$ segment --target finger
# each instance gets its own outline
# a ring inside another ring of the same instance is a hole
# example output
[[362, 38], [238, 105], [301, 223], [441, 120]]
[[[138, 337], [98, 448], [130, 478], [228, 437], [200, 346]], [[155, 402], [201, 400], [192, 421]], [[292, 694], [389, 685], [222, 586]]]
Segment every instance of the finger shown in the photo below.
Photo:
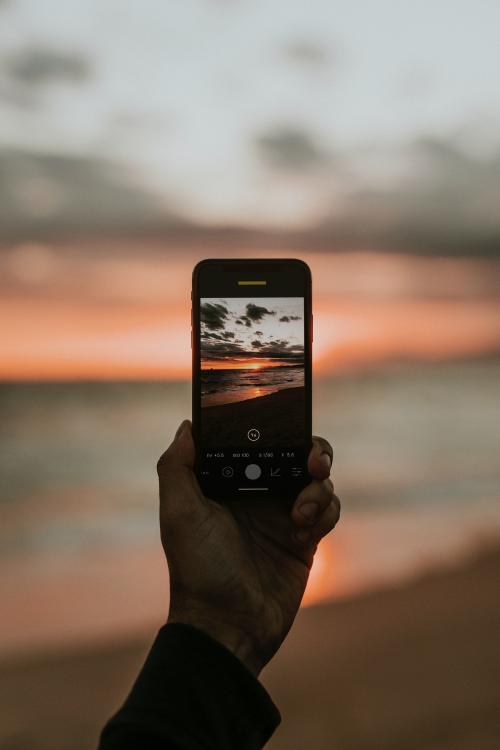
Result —
[[314, 480], [304, 488], [297, 498], [292, 508], [291, 513], [292, 521], [298, 526], [306, 526], [314, 524], [320, 516], [331, 503], [334, 496], [334, 489], [332, 481], [329, 478], [324, 480]]
[[302, 547], [307, 546], [315, 547], [323, 537], [327, 535], [336, 525], [340, 517], [340, 501], [338, 497], [334, 495], [330, 503], [318, 518], [314, 525], [306, 528], [300, 528], [293, 533], [293, 537], [296, 543]]
[[333, 460], [333, 449], [329, 442], [325, 439], [317, 436], [312, 436], [313, 444], [308, 459], [308, 470], [310, 475], [318, 479], [325, 479], [329, 476]]

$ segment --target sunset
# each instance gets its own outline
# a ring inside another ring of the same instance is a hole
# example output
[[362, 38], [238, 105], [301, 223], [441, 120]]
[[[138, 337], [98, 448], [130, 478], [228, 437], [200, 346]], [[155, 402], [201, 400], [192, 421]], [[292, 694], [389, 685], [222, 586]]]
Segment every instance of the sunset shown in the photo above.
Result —
[[[21, 276], [16, 258], [25, 256], [18, 249], [7, 247], [0, 259], [0, 276], [4, 291], [0, 298], [0, 312], [3, 322], [3, 350], [0, 362], [0, 377], [4, 380], [95, 380], [134, 379], [175, 380], [189, 378], [191, 365], [189, 288], [192, 269], [202, 255], [198, 248], [187, 248], [182, 255], [176, 254], [173, 242], [168, 256], [162, 256], [161, 246], [142, 244], [140, 256], [130, 260], [114, 253], [102, 258], [102, 247], [84, 246], [67, 255], [60, 248], [45, 246], [50, 263], [36, 279]], [[402, 358], [433, 360], [494, 353], [500, 348], [500, 303], [496, 293], [498, 274], [497, 262], [488, 259], [454, 258], [439, 259], [366, 252], [330, 254], [306, 251], [297, 254], [309, 263], [315, 282], [314, 339], [314, 372], [320, 376], [371, 363]], [[272, 251], [274, 257], [287, 257], [292, 252]], [[253, 257], [263, 256], [262, 250], [255, 250]], [[214, 358], [210, 367], [218, 367]]]
[[225, 359], [223, 363], [219, 360], [213, 360], [208, 357], [203, 360], [202, 369], [236, 369], [259, 370], [267, 367], [278, 366], [286, 366], [285, 362], [279, 364], [273, 360], [265, 359], [257, 362], [247, 358], [243, 359]]

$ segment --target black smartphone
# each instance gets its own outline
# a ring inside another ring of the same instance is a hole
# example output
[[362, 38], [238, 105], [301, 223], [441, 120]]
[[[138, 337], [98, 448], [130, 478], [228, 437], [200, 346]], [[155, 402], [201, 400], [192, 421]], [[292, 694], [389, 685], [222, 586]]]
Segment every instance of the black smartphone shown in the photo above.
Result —
[[197, 264], [193, 272], [192, 307], [192, 358], [193, 364], [192, 411], [193, 433], [196, 449], [195, 471], [204, 495], [222, 501], [240, 497], [293, 499], [310, 480], [307, 469], [307, 460], [311, 445], [312, 359], [312, 286], [310, 270], [306, 263], [295, 259], [209, 259]]

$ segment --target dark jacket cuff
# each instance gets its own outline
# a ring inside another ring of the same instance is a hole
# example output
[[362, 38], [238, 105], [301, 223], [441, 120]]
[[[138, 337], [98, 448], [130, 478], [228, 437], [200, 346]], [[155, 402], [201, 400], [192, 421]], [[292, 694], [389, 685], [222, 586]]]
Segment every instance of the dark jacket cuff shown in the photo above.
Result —
[[101, 737], [101, 750], [129, 746], [118, 741], [131, 732], [135, 737], [139, 733], [164, 741], [166, 747], [228, 750], [233, 748], [253, 750], [263, 747], [281, 721], [281, 716], [266, 690], [245, 665], [224, 646], [204, 632], [189, 625], [174, 623], [163, 626], [159, 631], [142, 669], [124, 705], [105, 727]]

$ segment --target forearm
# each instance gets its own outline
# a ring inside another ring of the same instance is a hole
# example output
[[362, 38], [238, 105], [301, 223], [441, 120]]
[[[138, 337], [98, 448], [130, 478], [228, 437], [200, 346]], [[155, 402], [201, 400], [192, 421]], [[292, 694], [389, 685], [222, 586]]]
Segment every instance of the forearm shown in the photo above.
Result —
[[186, 624], [170, 623], [161, 629], [129, 696], [120, 710], [107, 724], [101, 735], [100, 750], [137, 748], [139, 742], [151, 748], [178, 749], [256, 750], [262, 748], [280, 722], [280, 715], [266, 691], [244, 664], [220, 642], [195, 627]]

